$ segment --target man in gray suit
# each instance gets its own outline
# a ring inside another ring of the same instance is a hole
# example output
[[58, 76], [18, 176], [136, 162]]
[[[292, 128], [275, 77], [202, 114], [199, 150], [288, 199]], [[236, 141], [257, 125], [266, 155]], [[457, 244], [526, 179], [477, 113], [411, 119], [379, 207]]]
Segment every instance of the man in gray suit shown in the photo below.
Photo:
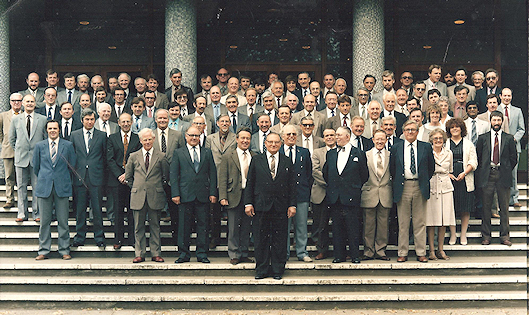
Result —
[[369, 172], [369, 176], [368, 181], [362, 186], [361, 205], [364, 211], [364, 254], [362, 258], [364, 260], [378, 259], [386, 261], [391, 260], [386, 255], [385, 251], [388, 243], [388, 231], [389, 213], [393, 205], [392, 186], [390, 172], [389, 168], [390, 152], [385, 149], [386, 139], [386, 132], [378, 128], [373, 135], [374, 148], [366, 152], [367, 164]]
[[313, 136], [321, 137], [323, 133], [324, 126], [327, 120], [326, 115], [315, 110], [316, 103], [314, 95], [309, 94], [304, 97], [303, 102], [304, 109], [292, 115], [291, 124], [296, 125], [300, 125], [302, 118], [307, 117], [311, 117], [313, 120], [314, 128], [312, 131]]
[[248, 258], [251, 226], [251, 218], [245, 214], [243, 197], [246, 186], [247, 176], [250, 162], [255, 153], [249, 150], [251, 138], [251, 130], [247, 127], [241, 127], [237, 134], [237, 148], [229, 153], [223, 158], [218, 171], [219, 198], [220, 204], [226, 208], [228, 212], [228, 253], [231, 265], [235, 265], [241, 262], [249, 262], [254, 263], [253, 259]]
[[237, 97], [229, 94], [226, 98], [226, 103], [227, 113], [231, 122], [230, 131], [235, 134], [240, 127], [246, 127], [250, 128], [251, 124], [248, 116], [238, 111], [238, 106], [239, 106]]
[[325, 129], [330, 128], [336, 130], [341, 126], [346, 126], [351, 129], [352, 118], [358, 115], [358, 107], [352, 107], [351, 103], [351, 99], [348, 95], [343, 95], [338, 98], [338, 106], [339, 114], [327, 120], [325, 127]]
[[145, 225], [145, 221], [148, 214], [149, 223], [151, 260], [157, 262], [165, 262], [161, 256], [160, 225], [160, 212], [165, 207], [166, 198], [163, 185], [166, 184], [169, 177], [169, 170], [167, 161], [164, 153], [159, 151], [154, 145], [155, 134], [152, 129], [144, 128], [138, 134], [143, 148], [131, 154], [125, 168], [125, 175], [126, 181], [131, 189], [131, 193], [130, 206], [133, 211], [134, 218], [135, 244], [135, 257], [132, 263], [139, 263], [145, 261], [146, 248]]
[[[195, 112], [184, 117], [183, 120], [189, 122], [193, 122], [196, 117], [200, 117], [204, 118], [206, 135], [211, 134], [215, 132], [215, 126], [213, 116], [214, 116], [213, 111], [210, 115], [206, 113], [207, 103], [206, 99], [202, 96], [200, 96], [195, 99], [194, 105], [195, 107]], [[220, 109], [225, 113], [225, 109], [226, 110], [224, 106], [224, 110]]]
[[251, 87], [247, 89], [245, 93], [246, 99], [247, 104], [238, 108], [239, 112], [240, 112], [246, 115], [250, 118], [250, 121], [252, 121], [253, 115], [264, 111], [264, 107], [261, 105], [256, 104], [257, 96], [257, 91], [252, 87]]
[[14, 160], [15, 152], [9, 141], [9, 133], [12, 117], [21, 114], [22, 100], [23, 96], [19, 93], [13, 93], [10, 97], [10, 104], [11, 108], [7, 111], [0, 113], [0, 141], [2, 144], [1, 156], [3, 160], [4, 164], [6, 187], [6, 203], [4, 206], [5, 210], [14, 206], [14, 187], [16, 182], [15, 177], [15, 173]]
[[449, 98], [450, 104], [451, 105], [455, 103], [456, 101], [455, 88], [459, 86], [463, 86], [467, 87], [468, 90], [466, 102], [467, 102], [471, 101], [475, 99], [476, 91], [475, 87], [468, 84], [466, 84], [467, 74], [466, 69], [462, 68], [460, 68], [456, 70], [455, 74], [455, 78], [456, 84], [452, 85], [447, 88], [447, 93]]
[[76, 108], [79, 106], [79, 100], [81, 93], [75, 89], [76, 83], [75, 77], [72, 73], [68, 73], [63, 76], [64, 80], [65, 90], [58, 92], [57, 97], [57, 104], [60, 106], [63, 102], [68, 102]]
[[432, 89], [436, 89], [440, 91], [442, 97], [443, 96], [448, 96], [447, 90], [447, 86], [444, 82], [440, 82], [441, 77], [442, 69], [440, 65], [433, 64], [429, 66], [428, 73], [429, 78], [424, 81], [426, 85], [426, 90], [424, 95], [427, 95], [427, 92]]
[[[497, 108], [504, 116], [508, 130], [507, 132], [513, 135], [516, 145], [517, 156], [518, 160], [521, 152], [521, 147], [520, 142], [525, 133], [525, 124], [523, 115], [521, 109], [512, 105], [511, 103], [512, 99], [512, 90], [508, 88], [504, 88], [502, 91], [500, 96], [502, 104]], [[519, 192], [517, 185], [517, 178], [518, 162], [512, 170], [512, 174], [513, 182], [511, 188], [509, 204], [516, 207], [521, 207], [522, 205], [518, 202]]]
[[155, 123], [153, 119], [146, 116], [144, 112], [145, 106], [145, 101], [141, 98], [136, 97], [131, 101], [131, 106], [133, 113], [133, 124], [131, 129], [133, 133], [138, 134], [141, 129], [147, 128], [154, 129], [156, 128]]
[[28, 88], [19, 92], [23, 96], [30, 94], [31, 95], [35, 98], [36, 106], [37, 108], [45, 106], [44, 101], [44, 90], [39, 88], [40, 81], [39, 76], [37, 73], [33, 72], [29, 74], [28, 75], [26, 81]]
[[113, 122], [109, 120], [111, 115], [111, 106], [107, 103], [101, 103], [98, 111], [99, 117], [96, 121], [94, 127], [98, 130], [102, 131], [106, 133], [107, 137], [114, 133], [118, 132], [120, 129], [117, 123]]
[[[28, 220], [29, 213], [28, 208], [27, 187], [31, 178], [31, 185], [33, 188], [36, 184], [37, 177], [33, 170], [32, 158], [35, 145], [46, 138], [45, 126], [47, 118], [34, 112], [36, 104], [34, 96], [28, 94], [24, 96], [22, 104], [25, 110], [24, 114], [12, 118], [9, 134], [9, 141], [15, 152], [14, 163], [16, 169], [16, 173], [18, 192], [18, 214], [15, 222], [20, 222]], [[40, 222], [40, 215], [38, 209], [38, 199], [35, 195], [32, 202], [33, 216], [34, 221]]]

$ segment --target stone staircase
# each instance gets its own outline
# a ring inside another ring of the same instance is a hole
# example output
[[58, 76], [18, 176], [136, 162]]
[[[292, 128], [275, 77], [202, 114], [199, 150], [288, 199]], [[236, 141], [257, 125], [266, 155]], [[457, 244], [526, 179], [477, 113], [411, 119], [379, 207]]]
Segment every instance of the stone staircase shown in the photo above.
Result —
[[[528, 186], [519, 183], [521, 208], [510, 208], [511, 239], [514, 245], [510, 247], [498, 244], [499, 219], [493, 219], [493, 243], [488, 246], [480, 245], [480, 219], [471, 219], [467, 246], [446, 245], [445, 250], [451, 259], [447, 261], [431, 261], [425, 264], [417, 262], [412, 255], [407, 263], [396, 263], [396, 245], [387, 246], [391, 261], [364, 261], [360, 264], [331, 264], [332, 258], [312, 263], [298, 262], [293, 251], [283, 280], [254, 280], [254, 264], [230, 265], [227, 256], [226, 222], [222, 222], [221, 245], [210, 251], [211, 264], [202, 264], [194, 261], [184, 264], [174, 264], [177, 250], [170, 237], [169, 223], [162, 222], [162, 255], [167, 262], [161, 264], [148, 261], [141, 264], [132, 264], [134, 253], [132, 246], [123, 246], [119, 251], [112, 248], [113, 233], [109, 220], [104, 221], [107, 248], [99, 249], [93, 241], [93, 233], [88, 233], [86, 246], [71, 249], [72, 260], [63, 262], [55, 252], [45, 261], [34, 261], [38, 245], [38, 223], [31, 221], [15, 223], [17, 208], [8, 210], [0, 209], [0, 305], [4, 308], [20, 307], [43, 308], [92, 308], [177, 309], [312, 309], [319, 310], [357, 308], [484, 308], [495, 307], [519, 309], [527, 307], [528, 262], [527, 249], [528, 223]], [[72, 212], [69, 224], [72, 238], [75, 234], [75, 220]], [[56, 230], [52, 228], [53, 250], [57, 251]], [[4, 186], [0, 186], [0, 204], [5, 203]], [[315, 246], [309, 246], [309, 251], [316, 252]], [[409, 251], [413, 256], [413, 244]]]

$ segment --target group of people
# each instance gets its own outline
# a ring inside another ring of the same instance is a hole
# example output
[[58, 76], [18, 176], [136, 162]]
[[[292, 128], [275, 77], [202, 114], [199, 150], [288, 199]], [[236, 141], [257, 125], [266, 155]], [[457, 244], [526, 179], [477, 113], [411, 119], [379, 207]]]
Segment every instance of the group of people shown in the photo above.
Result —
[[[312, 262], [306, 244], [315, 242], [318, 252], [314, 260], [327, 258], [330, 244], [330, 218], [332, 222], [333, 263], [377, 259], [390, 261], [385, 249], [393, 234], [397, 240], [399, 262], [407, 261], [411, 228], [418, 262], [449, 258], [443, 249], [446, 226], [450, 229], [450, 244], [456, 244], [456, 215], [461, 218], [460, 245], [467, 245], [466, 233], [471, 215], [481, 215], [482, 245], [490, 245], [492, 209], [497, 202], [500, 219], [500, 243], [510, 246], [508, 205], [519, 206], [516, 184], [516, 167], [525, 129], [522, 111], [511, 104], [512, 90], [497, 87], [498, 73], [493, 69], [472, 74], [486, 78], [486, 88], [466, 85], [466, 70], [461, 68], [454, 72], [455, 83], [449, 86], [441, 81], [442, 67], [431, 65], [428, 80], [415, 82], [411, 73], [406, 71], [400, 77], [401, 87], [394, 91], [395, 77], [388, 69], [381, 74], [384, 90], [375, 93], [376, 76], [366, 75], [355, 97], [346, 95], [346, 81], [329, 73], [324, 76], [322, 86], [305, 72], [279, 80], [277, 74], [271, 72], [267, 84], [259, 78], [232, 77], [225, 68], [218, 69], [216, 86], [208, 74], [200, 77], [201, 92], [196, 93], [181, 84], [183, 74], [177, 68], [170, 71], [171, 86], [163, 93], [158, 91], [159, 81], [155, 75], [135, 78], [133, 89], [127, 72], [108, 79], [108, 91], [101, 76], [64, 74], [64, 88], [58, 87], [58, 74], [50, 69], [46, 74], [47, 88], [41, 88], [38, 74], [32, 73], [27, 76], [28, 89], [10, 95], [11, 109], [0, 115], [0, 130], [6, 177], [7, 208], [14, 206], [14, 184], [18, 187], [18, 222], [29, 220], [27, 185], [34, 186], [32, 217], [40, 223], [38, 260], [48, 259], [51, 245], [50, 223], [57, 219], [59, 251], [63, 259], [71, 259], [69, 248], [85, 245], [88, 219], [93, 221], [94, 240], [99, 247], [106, 248], [103, 226], [102, 195], [107, 197], [106, 214], [114, 227], [113, 249], [118, 250], [124, 245], [133, 245], [135, 250], [134, 264], [146, 261], [146, 219], [149, 223], [151, 260], [161, 262], [160, 220], [170, 221], [173, 240], [178, 246], [177, 264], [190, 261], [191, 231], [196, 231], [196, 257], [198, 262], [209, 263], [208, 250], [219, 245], [221, 220], [225, 211], [228, 224], [228, 254], [231, 264], [254, 262], [249, 256], [250, 241], [253, 237], [257, 279], [268, 277], [281, 280], [290, 252], [290, 230], [293, 225], [296, 257], [301, 261]], [[76, 234], [71, 245], [68, 226], [69, 199], [72, 195], [76, 217]], [[309, 234], [307, 222], [312, 213], [313, 223]], [[363, 234], [364, 252], [359, 251]], [[425, 253], [428, 238], [430, 254]], [[435, 252], [435, 227], [438, 239]]]

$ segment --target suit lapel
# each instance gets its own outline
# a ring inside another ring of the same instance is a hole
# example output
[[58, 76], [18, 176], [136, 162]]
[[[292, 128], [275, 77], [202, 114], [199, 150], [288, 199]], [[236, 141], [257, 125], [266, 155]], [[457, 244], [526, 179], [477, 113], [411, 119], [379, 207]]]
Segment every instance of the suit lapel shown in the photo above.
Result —
[[153, 164], [154, 166], [155, 164], [159, 158], [159, 152], [155, 149], [154, 148], [152, 156], [149, 162], [149, 168], [150, 169], [146, 170], [146, 175], [147, 177], [153, 168]]
[[234, 150], [231, 155], [231, 157], [234, 162], [234, 163], [239, 171], [240, 173], [241, 169], [240, 166], [240, 162], [238, 156], [237, 150]]
[[205, 154], [205, 148], [201, 148], [200, 151], [200, 158], [199, 169], [197, 173], [200, 172], [201, 169], [205, 163], [204, 164]]
[[194, 167], [193, 162], [190, 155], [187, 145], [184, 148], [184, 155], [186, 158], [192, 169], [194, 170]]
[[502, 156], [505, 145], [505, 143], [507, 140], [505, 136], [504, 137], [505, 133], [503, 132], [502, 131], [501, 138], [500, 153], [499, 157], [501, 157]]

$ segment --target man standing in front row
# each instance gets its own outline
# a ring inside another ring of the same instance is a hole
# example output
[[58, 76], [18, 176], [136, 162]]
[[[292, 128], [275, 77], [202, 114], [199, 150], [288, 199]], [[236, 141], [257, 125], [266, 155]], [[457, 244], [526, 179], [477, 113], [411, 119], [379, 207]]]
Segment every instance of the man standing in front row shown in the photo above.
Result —
[[247, 183], [244, 193], [245, 212], [248, 216], [255, 217], [254, 222], [255, 256], [256, 260], [255, 279], [259, 280], [271, 276], [276, 280], [281, 280], [284, 272], [286, 262], [287, 234], [288, 219], [294, 216], [296, 212], [296, 180], [291, 160], [279, 152], [281, 144], [280, 136], [275, 133], [269, 133], [265, 139], [266, 152], [253, 157], [249, 167]]
[[431, 144], [417, 140], [419, 126], [414, 120], [409, 120], [403, 124], [403, 134], [406, 140], [402, 142], [397, 142], [392, 146], [390, 154], [390, 171], [393, 181], [393, 200], [397, 205], [397, 213], [399, 226], [398, 243], [398, 257], [397, 262], [403, 262], [407, 261], [409, 245], [409, 237], [410, 217], [412, 217], [413, 223], [413, 230], [415, 249], [418, 261], [425, 263], [429, 261], [426, 255], [426, 203], [430, 196], [430, 179], [433, 174], [435, 165]]
[[41, 221], [39, 231], [39, 248], [36, 260], [42, 260], [47, 259], [51, 248], [51, 229], [52, 213], [55, 209], [58, 224], [57, 228], [58, 232], [58, 250], [63, 259], [67, 260], [71, 259], [69, 246], [70, 246], [70, 239], [68, 223], [69, 211], [69, 197], [72, 196], [72, 184], [70, 170], [74, 168], [76, 163], [76, 158], [72, 143], [63, 139], [59, 139], [59, 123], [54, 120], [49, 120], [46, 125], [48, 135], [48, 139], [37, 143], [34, 150], [33, 161], [33, 170], [37, 178], [34, 195], [38, 197], [39, 208], [41, 213]]
[[360, 263], [361, 259], [359, 250], [360, 226], [360, 215], [361, 189], [363, 185], [368, 179], [369, 175], [367, 165], [366, 156], [364, 152], [359, 150], [350, 143], [351, 133], [350, 129], [342, 126], [337, 129], [336, 133], [337, 145], [338, 147], [327, 152], [326, 162], [323, 168], [323, 174], [327, 187], [326, 196], [333, 220], [332, 230], [333, 234], [333, 241], [335, 258], [332, 263], [340, 263], [346, 261], [346, 240], [349, 240], [349, 255], [352, 259], [352, 263]]
[[145, 225], [145, 221], [148, 214], [150, 236], [149, 241], [150, 242], [151, 260], [157, 262], [165, 262], [161, 255], [160, 222], [160, 212], [164, 208], [166, 201], [165, 193], [163, 185], [167, 184], [167, 180], [169, 175], [168, 164], [164, 153], [154, 147], [154, 143], [155, 135], [151, 128], [143, 128], [138, 135], [143, 148], [131, 154], [125, 168], [125, 179], [131, 190], [130, 203], [130, 207], [133, 211], [134, 221], [135, 249], [135, 257], [132, 263], [139, 263], [145, 261], [146, 248]]
[[490, 115], [491, 131], [479, 136], [476, 146], [478, 161], [478, 167], [476, 171], [477, 176], [476, 181], [478, 188], [482, 189], [483, 214], [481, 231], [482, 237], [482, 245], [489, 245], [491, 242], [491, 210], [494, 193], [496, 191], [498, 198], [498, 205], [500, 209], [500, 243], [511, 247], [509, 231], [509, 208], [510, 189], [512, 184], [512, 171], [517, 163], [517, 155], [516, 144], [513, 136], [501, 130], [504, 118], [502, 113], [498, 111], [492, 111]]

